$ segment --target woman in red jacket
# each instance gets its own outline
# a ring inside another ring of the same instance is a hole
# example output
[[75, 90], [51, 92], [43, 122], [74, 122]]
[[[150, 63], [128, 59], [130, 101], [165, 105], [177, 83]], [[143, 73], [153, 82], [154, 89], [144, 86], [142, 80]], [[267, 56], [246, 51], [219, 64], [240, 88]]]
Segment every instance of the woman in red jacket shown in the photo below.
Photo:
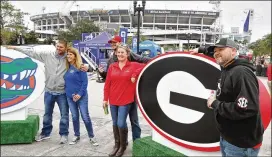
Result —
[[109, 100], [111, 114], [113, 123], [113, 129], [115, 144], [113, 151], [108, 156], [122, 156], [126, 149], [126, 145], [128, 130], [126, 121], [130, 108], [132, 104], [135, 100], [136, 86], [136, 78], [144, 66], [144, 64], [129, 61], [130, 49], [125, 45], [119, 45], [117, 49], [117, 55], [118, 61], [110, 65], [106, 79], [104, 87], [104, 96], [103, 107], [107, 107]]

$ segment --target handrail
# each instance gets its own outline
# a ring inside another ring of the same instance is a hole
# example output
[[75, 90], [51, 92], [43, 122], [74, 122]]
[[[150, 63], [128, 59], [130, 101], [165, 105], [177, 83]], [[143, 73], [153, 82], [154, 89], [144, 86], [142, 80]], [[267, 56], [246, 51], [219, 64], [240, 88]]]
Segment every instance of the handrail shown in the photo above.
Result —
[[87, 56], [85, 53], [81, 53], [81, 55], [86, 61], [93, 69], [96, 69], [96, 67], [91, 59], [88, 57]]
[[96, 62], [96, 56], [95, 55], [91, 53], [89, 48], [84, 48], [84, 52], [83, 50], [81, 57], [82, 55], [83, 57], [88, 63], [89, 64], [93, 67], [91, 68], [95, 68], [94, 69], [98, 66]]
[[[94, 58], [94, 60], [95, 66], [96, 64], [96, 56], [92, 54], [93, 53], [90, 53], [90, 49], [88, 48], [86, 48], [88, 53], [88, 58], [90, 55], [91, 54], [92, 55], [90, 56]], [[91, 57], [92, 60], [93, 60], [92, 58]]]

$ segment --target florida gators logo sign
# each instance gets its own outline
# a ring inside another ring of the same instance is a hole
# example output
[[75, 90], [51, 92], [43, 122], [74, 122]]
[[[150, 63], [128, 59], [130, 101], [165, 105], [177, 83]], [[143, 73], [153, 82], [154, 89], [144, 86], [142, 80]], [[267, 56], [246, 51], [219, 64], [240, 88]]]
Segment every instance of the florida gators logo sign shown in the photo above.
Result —
[[1, 58], [0, 56], [1, 63], [1, 83], [0, 81], [1, 89], [1, 96], [0, 101], [1, 115], [7, 113], [20, 109], [26, 106], [35, 100], [39, 96], [40, 96], [44, 88], [44, 75], [43, 71], [41, 67], [41, 63], [17, 51], [13, 50], [8, 50], [5, 48], [1, 47]]
[[13, 59], [8, 57], [2, 56], [1, 57], [1, 101], [0, 99], [1, 105], [1, 109], [7, 108], [15, 105], [21, 102], [27, 98], [32, 93], [36, 83], [35, 77], [34, 75], [37, 69], [37, 63], [33, 62], [30, 58], [19, 58]]

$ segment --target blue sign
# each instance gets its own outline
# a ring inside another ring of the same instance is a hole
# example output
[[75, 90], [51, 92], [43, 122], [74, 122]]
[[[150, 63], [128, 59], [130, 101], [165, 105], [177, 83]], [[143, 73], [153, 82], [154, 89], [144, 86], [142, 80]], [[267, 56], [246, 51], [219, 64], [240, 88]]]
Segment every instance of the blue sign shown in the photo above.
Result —
[[137, 49], [137, 36], [133, 36], [132, 41], [132, 49]]
[[99, 67], [101, 67], [105, 70], [103, 71], [107, 71], [107, 67], [108, 59], [99, 59]]
[[82, 33], [82, 41], [84, 42], [89, 41], [96, 37], [96, 33]]
[[79, 44], [80, 40], [73, 40], [72, 43], [73, 47], [79, 50]]
[[126, 43], [127, 39], [128, 29], [126, 28], [120, 28], [119, 35], [121, 37], [122, 41], [122, 43]]

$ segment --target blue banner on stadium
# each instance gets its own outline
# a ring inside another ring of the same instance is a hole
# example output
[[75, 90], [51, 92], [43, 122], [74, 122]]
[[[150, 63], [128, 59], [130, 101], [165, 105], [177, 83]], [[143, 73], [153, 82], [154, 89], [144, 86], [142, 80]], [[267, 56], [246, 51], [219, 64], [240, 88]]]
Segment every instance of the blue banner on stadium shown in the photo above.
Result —
[[121, 37], [122, 41], [122, 43], [126, 43], [127, 41], [128, 29], [126, 28], [120, 28], [119, 35]]
[[249, 21], [250, 15], [250, 11], [249, 11], [245, 22], [244, 25], [243, 32], [248, 32], [249, 30]]

